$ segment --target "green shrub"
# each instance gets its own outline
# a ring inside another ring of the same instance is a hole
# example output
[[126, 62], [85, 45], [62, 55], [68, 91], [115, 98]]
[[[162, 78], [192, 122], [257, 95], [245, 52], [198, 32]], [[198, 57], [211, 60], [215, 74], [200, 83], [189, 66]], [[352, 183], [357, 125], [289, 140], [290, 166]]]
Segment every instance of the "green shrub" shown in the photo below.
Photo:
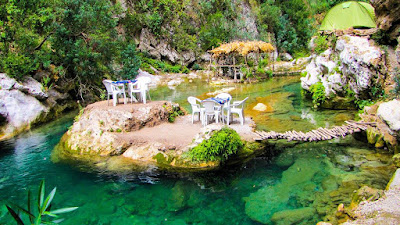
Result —
[[18, 79], [16, 80], [21, 80], [24, 76], [28, 75], [32, 72], [36, 70], [38, 68], [39, 64], [29, 57], [21, 53], [22, 54], [16, 53], [12, 53], [10, 52], [6, 57], [1, 60], [2, 67], [4, 68], [4, 72], [9, 76]]
[[356, 99], [354, 102], [357, 106], [359, 110], [363, 110], [365, 106], [369, 106], [374, 104], [375, 103], [374, 101], [370, 99], [362, 100]]
[[194, 161], [214, 161], [218, 160], [225, 161], [231, 156], [237, 153], [241, 149], [243, 148], [243, 143], [240, 138], [237, 132], [230, 128], [224, 127], [220, 131], [216, 131], [208, 140], [204, 140], [202, 143], [190, 150], [189, 154], [190, 158]]
[[326, 36], [322, 35], [321, 35], [316, 38], [315, 39], [314, 41], [315, 47], [314, 51], [318, 54], [320, 54], [327, 50], [329, 47], [329, 43]]
[[316, 84], [311, 85], [310, 90], [310, 91], [312, 95], [312, 100], [315, 108], [318, 108], [324, 101], [325, 103], [326, 97], [325, 92], [325, 88], [321, 82], [317, 82]]
[[274, 77], [273, 76], [273, 71], [272, 70], [269, 70], [265, 71], [267, 76], [270, 78]]
[[185, 113], [181, 108], [179, 105], [174, 105], [174, 104], [170, 106], [168, 105], [163, 105], [163, 107], [167, 109], [169, 114], [168, 116], [168, 120], [171, 124], [172, 123], [175, 121], [176, 117], [180, 116], [185, 115]]
[[195, 70], [203, 70], [203, 69], [199, 64], [195, 63], [194, 65], [193, 63], [192, 69]]
[[266, 58], [260, 59], [259, 62], [258, 67], [263, 68], [267, 66], [269, 62], [269, 60], [267, 56]]
[[256, 71], [257, 75], [262, 75], [266, 74], [266, 71], [262, 68], [258, 67]]

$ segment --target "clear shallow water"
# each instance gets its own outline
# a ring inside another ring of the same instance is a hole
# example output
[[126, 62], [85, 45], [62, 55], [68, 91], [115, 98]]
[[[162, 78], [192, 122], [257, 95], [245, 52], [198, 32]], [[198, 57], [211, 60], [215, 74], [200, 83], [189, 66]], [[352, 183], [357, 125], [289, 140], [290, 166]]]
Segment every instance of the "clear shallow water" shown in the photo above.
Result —
[[[369, 149], [363, 144], [351, 139], [339, 142], [308, 144], [282, 148], [266, 150], [266, 156], [261, 156], [240, 165], [231, 166], [215, 172], [181, 173], [162, 172], [154, 169], [142, 172], [131, 172], [120, 174], [111, 174], [106, 171], [81, 170], [79, 165], [54, 164], [50, 159], [51, 151], [72, 123], [74, 114], [70, 114], [57, 121], [45, 125], [9, 141], [0, 143], [0, 224], [14, 224], [2, 203], [6, 200], [22, 204], [26, 203], [26, 190], [31, 189], [35, 195], [41, 179], [46, 179], [47, 194], [56, 185], [57, 191], [54, 202], [54, 208], [73, 206], [80, 206], [77, 211], [65, 215], [66, 221], [62, 224], [260, 224], [254, 220], [272, 223], [270, 216], [279, 211], [309, 207], [314, 209], [325, 207], [330, 210], [329, 206], [348, 200], [353, 190], [363, 184], [383, 188], [388, 178], [387, 171], [378, 173], [379, 179], [366, 175], [354, 156], [355, 151], [359, 155], [366, 155], [372, 160], [377, 153]], [[286, 85], [276, 82], [270, 83], [255, 84], [253, 89], [244, 85], [233, 97], [239, 99], [246, 95], [255, 96], [267, 96], [282, 90], [293, 91], [289, 98], [293, 105], [294, 110], [284, 112], [281, 121], [292, 113], [297, 114], [307, 105], [299, 97], [298, 82]], [[162, 88], [151, 97], [154, 99], [170, 99], [184, 104], [188, 95], [201, 96], [205, 92], [216, 90], [205, 85], [195, 87], [186, 84], [177, 87], [176, 91]], [[337, 123], [326, 118], [334, 118], [337, 112], [326, 111], [324, 112], [312, 112], [318, 123]], [[313, 212], [313, 216], [300, 219], [296, 224], [315, 224], [323, 215]], [[278, 190], [285, 194], [279, 199], [267, 194]], [[279, 114], [270, 113], [266, 116], [279, 118]], [[268, 216], [256, 214], [263, 210], [268, 212]], [[304, 181], [293, 177], [307, 177]], [[336, 194], [339, 189], [344, 194]], [[253, 103], [257, 100], [250, 100], [249, 105]], [[343, 180], [352, 181], [343, 184]], [[382, 161], [383, 156], [378, 154]], [[354, 176], [358, 181], [353, 181]], [[304, 162], [308, 163], [305, 168]]]
[[[151, 95], [153, 100], [166, 100], [173, 101], [178, 103], [190, 112], [190, 106], [187, 101], [187, 96], [195, 96], [201, 99], [205, 99], [216, 95], [215, 94], [207, 95], [220, 90], [229, 90], [234, 102], [249, 97], [245, 105], [245, 112], [246, 116], [251, 116], [257, 125], [257, 129], [280, 131], [294, 130], [301, 131], [308, 131], [320, 127], [327, 127], [335, 125], [342, 125], [344, 121], [354, 119], [355, 111], [339, 110], [313, 110], [311, 102], [303, 100], [299, 77], [278, 77], [264, 82], [249, 84], [232, 84], [221, 86], [211, 86], [200, 80], [193, 80], [193, 83], [184, 83], [173, 89], [166, 87], [160, 87], [155, 90], [151, 90]], [[262, 104], [266, 107], [266, 111], [262, 112], [253, 109], [258, 104]]]

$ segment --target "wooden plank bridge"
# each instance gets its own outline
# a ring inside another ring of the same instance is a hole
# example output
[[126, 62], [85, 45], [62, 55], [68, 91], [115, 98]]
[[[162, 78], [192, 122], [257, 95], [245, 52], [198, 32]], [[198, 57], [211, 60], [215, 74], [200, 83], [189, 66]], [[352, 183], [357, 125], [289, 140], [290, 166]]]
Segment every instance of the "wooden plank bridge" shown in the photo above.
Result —
[[341, 126], [335, 126], [332, 128], [319, 128], [305, 133], [292, 130], [293, 131], [287, 131], [283, 133], [280, 133], [272, 131], [268, 132], [262, 131], [255, 131], [260, 136], [255, 138], [256, 141], [260, 141], [268, 139], [286, 139], [289, 141], [310, 141], [308, 142], [316, 141], [329, 140], [335, 138], [344, 137], [347, 135], [366, 130], [370, 126], [376, 126], [376, 123], [372, 122], [370, 123], [366, 122], [346, 121], [345, 120], [345, 124]]

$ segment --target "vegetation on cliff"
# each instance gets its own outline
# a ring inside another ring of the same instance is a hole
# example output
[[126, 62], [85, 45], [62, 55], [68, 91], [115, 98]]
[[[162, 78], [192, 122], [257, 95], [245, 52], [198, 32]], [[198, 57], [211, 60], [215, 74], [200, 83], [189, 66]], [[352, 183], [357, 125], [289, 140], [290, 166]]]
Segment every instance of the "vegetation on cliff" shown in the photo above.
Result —
[[[101, 80], [105, 77], [113, 79], [118, 78], [128, 79], [134, 77], [141, 62], [148, 71], [152, 67], [168, 72], [188, 72], [185, 66], [178, 65], [174, 66], [164, 62], [152, 60], [145, 51], [139, 56], [135, 47], [142, 30], [147, 29], [158, 39], [165, 39], [176, 52], [194, 52], [197, 56], [222, 43], [237, 39], [248, 40], [256, 39], [276, 43], [279, 51], [302, 54], [307, 51], [307, 42], [316, 29], [314, 25], [320, 20], [320, 15], [342, 0], [328, 1], [272, 0], [262, 1], [216, 0], [208, 1], [202, 0], [184, 1], [178, 0], [168, 1], [164, 0], [156, 1], [133, 1], [129, 0], [120, 2], [105, 0], [94, 1], [62, 0], [47, 1], [41, 0], [13, 1], [0, 0], [0, 72], [6, 72], [9, 76], [21, 79], [25, 76], [33, 76], [39, 71], [50, 71], [50, 76], [38, 78], [48, 86], [67, 80], [73, 82], [76, 86], [74, 93], [77, 97], [85, 99], [86, 95], [94, 92], [96, 97], [101, 95]], [[248, 26], [251, 21], [255, 22], [254, 26]], [[192, 63], [192, 67], [198, 64]]]

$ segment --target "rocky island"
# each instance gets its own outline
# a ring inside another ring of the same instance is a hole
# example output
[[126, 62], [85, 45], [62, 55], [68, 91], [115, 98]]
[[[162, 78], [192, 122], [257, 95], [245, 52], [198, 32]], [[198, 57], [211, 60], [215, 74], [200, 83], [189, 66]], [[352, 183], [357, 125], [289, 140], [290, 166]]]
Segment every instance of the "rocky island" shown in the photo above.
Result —
[[[200, 160], [194, 161], [190, 159], [188, 152], [198, 145], [207, 140], [224, 127], [222, 124], [211, 123], [204, 128], [199, 120], [192, 124], [190, 115], [173, 118], [174, 112], [185, 114], [178, 105], [164, 101], [153, 101], [147, 104], [138, 103], [132, 104], [120, 104], [115, 107], [108, 105], [106, 100], [87, 106], [75, 120], [74, 124], [63, 137], [54, 152], [53, 159], [59, 160], [72, 158], [79, 161], [94, 162], [100, 166], [106, 166], [109, 170], [118, 169], [115, 162], [117, 158], [122, 159], [124, 167], [130, 159], [132, 167], [138, 166], [155, 165], [161, 167], [169, 167], [195, 169], [217, 168], [223, 160], [219, 158], [215, 160], [205, 161]], [[242, 126], [235, 122], [228, 127], [239, 134], [244, 142], [253, 142], [254, 135], [253, 128], [254, 124], [250, 118], [246, 118], [246, 124]], [[250, 148], [240, 148], [237, 157], [254, 153]], [[227, 145], [232, 141], [227, 139]], [[112, 161], [112, 165], [107, 164]]]

